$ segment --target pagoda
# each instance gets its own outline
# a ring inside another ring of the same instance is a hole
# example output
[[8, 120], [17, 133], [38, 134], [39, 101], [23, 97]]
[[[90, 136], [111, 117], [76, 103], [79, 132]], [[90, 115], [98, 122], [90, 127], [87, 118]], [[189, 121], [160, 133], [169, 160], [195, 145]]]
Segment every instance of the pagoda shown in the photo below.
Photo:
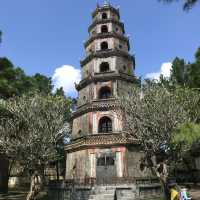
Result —
[[66, 155], [66, 180], [72, 180], [76, 182], [83, 183], [87, 181], [92, 181], [95, 183], [121, 181], [134, 179], [134, 177], [144, 177], [149, 173], [140, 171], [140, 161], [143, 154], [137, 141], [129, 137], [126, 131], [126, 125], [119, 113], [119, 107], [117, 99], [127, 90], [127, 96], [130, 89], [137, 80], [134, 74], [135, 64], [135, 59], [129, 52], [130, 48], [129, 39], [125, 34], [124, 24], [120, 20], [120, 16], [119, 9], [112, 7], [108, 2], [102, 6], [98, 6], [92, 14], [92, 24], [88, 27], [89, 38], [84, 44], [86, 54], [85, 58], [81, 61], [82, 79], [76, 86], [79, 96], [77, 103], [77, 110], [73, 113], [72, 120], [72, 141], [65, 147]]

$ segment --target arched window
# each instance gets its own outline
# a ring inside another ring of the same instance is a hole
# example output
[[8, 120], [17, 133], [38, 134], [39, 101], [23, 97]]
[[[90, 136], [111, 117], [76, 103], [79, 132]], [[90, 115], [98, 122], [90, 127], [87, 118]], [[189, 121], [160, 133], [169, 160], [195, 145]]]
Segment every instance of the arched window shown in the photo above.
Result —
[[108, 133], [112, 132], [112, 122], [110, 118], [108, 117], [102, 117], [99, 122], [99, 133]]
[[110, 70], [109, 63], [107, 62], [102, 62], [100, 66], [100, 72], [106, 72]]
[[102, 25], [101, 28], [101, 33], [108, 33], [108, 29], [107, 25]]
[[99, 92], [99, 99], [107, 99], [111, 97], [111, 91], [109, 87], [105, 86], [106, 87], [102, 87]]
[[102, 19], [107, 19], [108, 18], [107, 13], [102, 13]]
[[108, 48], [108, 43], [105, 41], [101, 43], [101, 50], [107, 50]]

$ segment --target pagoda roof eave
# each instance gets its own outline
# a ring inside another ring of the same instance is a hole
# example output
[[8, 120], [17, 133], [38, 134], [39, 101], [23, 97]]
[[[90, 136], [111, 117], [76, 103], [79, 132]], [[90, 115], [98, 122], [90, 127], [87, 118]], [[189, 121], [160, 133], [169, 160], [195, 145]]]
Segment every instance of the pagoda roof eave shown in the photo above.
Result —
[[96, 20], [89, 26], [88, 31], [89, 33], [96, 25], [108, 23], [112, 23], [117, 25], [121, 27], [124, 34], [125, 32], [124, 24], [121, 22], [117, 20], [113, 19], [99, 19], [101, 20]]
[[137, 79], [138, 78], [133, 75], [129, 75], [125, 73], [119, 72], [120, 73], [116, 73], [114, 71], [103, 73], [95, 73], [94, 76], [91, 77], [91, 76], [84, 79], [78, 84], [76, 86], [77, 91], [81, 91], [80, 90], [93, 82], [101, 82], [113, 80], [123, 80], [128, 82], [135, 83]]
[[122, 132], [120, 133], [116, 133], [98, 134], [88, 135], [77, 139], [72, 141], [71, 143], [65, 146], [65, 151], [68, 152], [73, 152], [79, 150], [95, 148], [104, 148], [114, 146], [130, 145], [134, 145], [139, 146], [140, 144], [138, 140], [133, 138], [134, 137], [127, 136], [127, 134]]
[[128, 46], [128, 50], [130, 50], [130, 47], [129, 38], [123, 35], [118, 34], [114, 32], [110, 32], [106, 33], [99, 33], [91, 36], [89, 40], [86, 41], [84, 45], [86, 49], [87, 47], [87, 46], [91, 44], [93, 41], [97, 39], [108, 38], [112, 37], [117, 38], [126, 42], [127, 42]]
[[97, 7], [92, 13], [92, 17], [94, 18], [98, 13], [99, 12], [110, 10], [116, 14], [117, 14], [117, 15], [119, 18], [120, 20], [120, 16], [119, 9], [117, 9], [109, 5], [104, 6], [106, 5], [102, 6], [104, 7], [97, 6]]
[[91, 101], [86, 103], [82, 105], [77, 108], [77, 111], [73, 112], [71, 117], [71, 121], [76, 118], [86, 113], [91, 112], [98, 111], [102, 111], [113, 110], [119, 109], [119, 105], [120, 106], [116, 98], [111, 98], [107, 99], [100, 99]]
[[102, 51], [102, 50], [95, 52], [93, 52], [86, 57], [85, 59], [80, 61], [81, 67], [82, 67], [92, 60], [94, 58], [106, 58], [114, 56], [120, 57], [124, 57], [130, 60], [134, 63], [134, 59], [135, 61], [134, 55], [130, 55], [129, 53], [121, 50], [116, 49], [112, 50], [114, 49], [110, 49], [106, 50]]

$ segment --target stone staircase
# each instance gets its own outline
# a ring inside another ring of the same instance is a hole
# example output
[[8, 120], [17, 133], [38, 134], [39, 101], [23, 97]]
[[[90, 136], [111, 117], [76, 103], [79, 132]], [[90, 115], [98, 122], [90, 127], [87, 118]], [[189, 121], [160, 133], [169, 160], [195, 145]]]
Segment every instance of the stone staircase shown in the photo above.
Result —
[[109, 186], [95, 186], [92, 190], [88, 200], [114, 200], [115, 192], [115, 187]]
[[136, 191], [135, 191], [131, 188], [117, 188], [116, 191], [116, 196], [117, 198], [115, 199], [120, 200], [134, 200], [136, 195]]

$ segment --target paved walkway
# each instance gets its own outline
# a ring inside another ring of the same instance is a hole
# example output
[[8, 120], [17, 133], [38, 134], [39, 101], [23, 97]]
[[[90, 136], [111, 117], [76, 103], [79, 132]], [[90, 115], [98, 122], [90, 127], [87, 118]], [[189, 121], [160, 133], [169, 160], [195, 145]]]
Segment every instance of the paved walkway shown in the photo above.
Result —
[[[8, 194], [0, 194], [0, 200], [26, 200], [27, 192], [28, 191], [24, 191], [16, 190], [14, 191], [9, 191]], [[45, 193], [41, 193], [40, 198], [40, 200], [47, 200], [46, 193], [44, 192]]]
[[7, 194], [0, 194], [0, 200], [25, 200], [26, 198], [27, 192], [23, 191], [11, 191]]
[[[27, 191], [22, 191], [19, 190], [15, 191], [11, 191], [7, 194], [0, 194], [0, 200], [26, 200]], [[200, 186], [195, 186], [197, 187], [192, 187], [189, 191], [190, 195], [192, 196], [192, 200], [200, 200]], [[46, 196], [45, 197], [45, 193], [44, 193], [42, 194], [41, 195], [41, 199], [39, 200], [48, 200]]]
[[192, 187], [189, 191], [190, 194], [192, 198], [192, 200], [200, 200], [200, 186], [196, 187]]

